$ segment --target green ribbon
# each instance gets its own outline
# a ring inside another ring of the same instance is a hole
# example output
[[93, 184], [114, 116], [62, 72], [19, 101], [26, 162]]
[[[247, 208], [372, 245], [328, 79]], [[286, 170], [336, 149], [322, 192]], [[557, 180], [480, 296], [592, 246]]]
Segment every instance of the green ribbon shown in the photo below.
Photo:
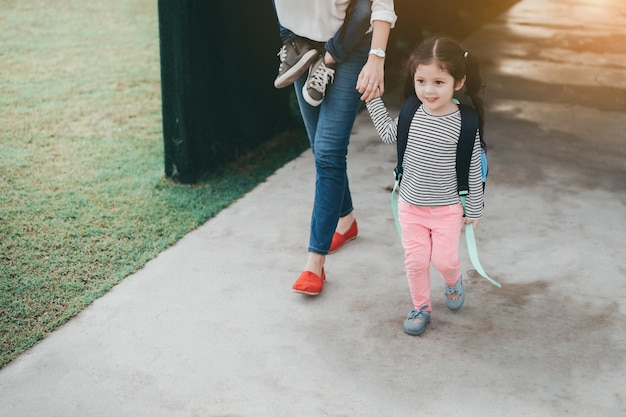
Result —
[[482, 266], [478, 257], [478, 254], [475, 236], [472, 223], [466, 225], [465, 231], [468, 250], [469, 256], [472, 263], [477, 272], [484, 278], [486, 279], [494, 285], [501, 288], [501, 284], [496, 281], [487, 275]]
[[[486, 279], [494, 285], [501, 288], [501, 284], [496, 281], [487, 275], [482, 266], [479, 259], [473, 224], [470, 223], [465, 226], [466, 241], [470, 260], [475, 269], [482, 277]], [[460, 195], [461, 203], [465, 214], [466, 195]]]
[[394, 216], [394, 220], [396, 227], [398, 235], [401, 241], [402, 239], [402, 233], [398, 217], [398, 197], [396, 191], [400, 181], [400, 177], [395, 180], [394, 186], [392, 192], [391, 200], [392, 210]]

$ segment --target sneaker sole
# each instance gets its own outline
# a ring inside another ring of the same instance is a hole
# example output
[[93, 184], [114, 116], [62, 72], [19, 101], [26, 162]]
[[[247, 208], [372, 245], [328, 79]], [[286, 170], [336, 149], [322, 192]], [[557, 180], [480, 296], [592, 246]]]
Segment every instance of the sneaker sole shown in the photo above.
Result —
[[299, 61], [292, 67], [280, 76], [275, 79], [274, 84], [275, 88], [280, 89], [288, 86], [292, 84], [306, 71], [317, 58], [319, 55], [319, 51], [312, 49], [303, 55]]
[[413, 331], [403, 326], [404, 333], [411, 336], [420, 336], [425, 333], [426, 327], [430, 322], [430, 319], [429, 319], [424, 326], [424, 327], [417, 331]]
[[320, 294], [322, 292], [310, 292], [299, 290], [291, 290], [295, 293], [297, 293], [311, 296], [315, 296]]
[[451, 311], [457, 311], [461, 309], [463, 307], [464, 303], [464, 299], [457, 305], [455, 300], [454, 299], [455, 303], [451, 302], [453, 301], [446, 297], [446, 304], [447, 308]]
[[425, 326], [424, 329], [419, 332], [413, 332], [409, 331], [406, 329], [404, 329], [404, 333], [410, 336], [420, 336], [425, 333]]
[[310, 105], [314, 107], [318, 106], [322, 103], [323, 99], [317, 100], [313, 99], [307, 92], [306, 83], [303, 87], [302, 92], [303, 97], [306, 102]]

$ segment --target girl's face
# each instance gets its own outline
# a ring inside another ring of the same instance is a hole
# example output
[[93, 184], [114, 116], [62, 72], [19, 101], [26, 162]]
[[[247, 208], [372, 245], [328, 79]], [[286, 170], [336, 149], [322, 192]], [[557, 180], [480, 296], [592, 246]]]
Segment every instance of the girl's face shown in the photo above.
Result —
[[423, 109], [429, 114], [439, 116], [450, 114], [458, 110], [456, 104], [452, 101], [454, 92], [459, 90], [464, 86], [465, 78], [458, 82], [446, 71], [442, 69], [438, 63], [433, 62], [429, 64], [422, 64], [418, 65], [414, 75], [414, 87], [417, 96], [423, 104]]

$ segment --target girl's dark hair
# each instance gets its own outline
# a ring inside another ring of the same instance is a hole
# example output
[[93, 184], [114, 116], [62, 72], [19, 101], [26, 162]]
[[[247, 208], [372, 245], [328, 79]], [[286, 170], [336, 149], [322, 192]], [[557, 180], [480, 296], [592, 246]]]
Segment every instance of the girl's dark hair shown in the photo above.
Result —
[[484, 103], [481, 96], [485, 87], [479, 63], [476, 57], [464, 50], [457, 42], [450, 38], [439, 36], [427, 39], [415, 48], [409, 57], [406, 64], [406, 73], [408, 77], [405, 87], [406, 95], [414, 95], [414, 77], [417, 67], [421, 64], [426, 65], [435, 62], [439, 64], [441, 68], [450, 74], [457, 83], [465, 78], [465, 93], [470, 99], [478, 114], [481, 145], [486, 146], [483, 133], [484, 121]]

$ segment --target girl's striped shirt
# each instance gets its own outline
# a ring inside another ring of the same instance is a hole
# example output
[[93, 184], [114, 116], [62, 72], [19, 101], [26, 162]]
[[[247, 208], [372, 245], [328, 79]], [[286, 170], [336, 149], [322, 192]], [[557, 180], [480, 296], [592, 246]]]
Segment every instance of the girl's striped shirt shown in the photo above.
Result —
[[[459, 204], [455, 165], [456, 161], [456, 149], [461, 129], [461, 117], [460, 110], [444, 116], [433, 116], [426, 113], [420, 105], [411, 122], [403, 164], [403, 174], [400, 186], [400, 196], [410, 204], [429, 207]], [[480, 156], [481, 156], [480, 139], [478, 132], [477, 133], [470, 164], [469, 181], [469, 193], [466, 204], [466, 218], [473, 220], [481, 219], [483, 212], [483, 189]], [[377, 97], [366, 105], [378, 133], [384, 143], [395, 143], [397, 138], [398, 119], [391, 118], [382, 100]]]

